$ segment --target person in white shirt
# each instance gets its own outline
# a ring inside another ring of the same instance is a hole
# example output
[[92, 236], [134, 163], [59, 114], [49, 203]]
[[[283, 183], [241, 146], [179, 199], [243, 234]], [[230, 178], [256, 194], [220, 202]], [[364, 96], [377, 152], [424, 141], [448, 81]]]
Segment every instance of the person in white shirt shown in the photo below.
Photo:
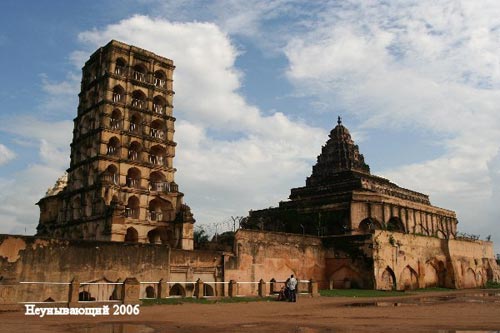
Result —
[[293, 274], [292, 274], [290, 278], [288, 279], [287, 286], [288, 287], [290, 296], [289, 301], [292, 302], [296, 302], [296, 293], [297, 281]]

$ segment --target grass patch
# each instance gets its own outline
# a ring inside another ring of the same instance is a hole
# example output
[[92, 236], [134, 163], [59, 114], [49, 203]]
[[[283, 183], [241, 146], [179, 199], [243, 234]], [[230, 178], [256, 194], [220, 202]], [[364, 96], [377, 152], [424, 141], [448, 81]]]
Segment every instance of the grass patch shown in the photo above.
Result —
[[400, 291], [384, 291], [378, 290], [356, 289], [335, 289], [331, 290], [320, 290], [319, 292], [321, 296], [332, 297], [380, 297], [401, 296], [405, 296], [411, 294], [406, 292]]
[[485, 287], [485, 288], [492, 289], [500, 289], [500, 282], [488, 281], [487, 280]]
[[203, 298], [199, 299], [195, 298], [174, 298], [152, 299], [142, 299], [142, 306], [159, 305], [181, 305], [186, 303], [205, 304], [228, 303], [238, 303], [259, 302], [263, 302], [276, 301], [276, 297], [266, 297], [262, 298], [258, 297], [236, 297], [232, 298], [226, 297], [228, 298], [211, 299]]

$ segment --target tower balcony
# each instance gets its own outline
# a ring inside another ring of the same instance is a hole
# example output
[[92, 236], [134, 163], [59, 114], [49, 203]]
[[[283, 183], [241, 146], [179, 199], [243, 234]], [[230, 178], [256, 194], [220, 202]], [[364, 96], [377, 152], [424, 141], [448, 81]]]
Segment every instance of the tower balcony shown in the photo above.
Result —
[[134, 107], [141, 109], [146, 109], [146, 105], [147, 105], [146, 101], [139, 99], [132, 99], [132, 101], [131, 105]]
[[124, 213], [125, 217], [130, 218], [132, 218], [137, 219], [139, 216], [139, 210], [138, 208], [134, 208], [126, 207], [124, 211]]
[[150, 155], [149, 158], [149, 163], [153, 164], [154, 165], [163, 166], [167, 166], [167, 161], [165, 157], [163, 156], [154, 155]]
[[153, 191], [163, 192], [167, 193], [170, 192], [170, 183], [166, 182], [150, 182], [150, 190]]
[[117, 75], [124, 76], [126, 73], [126, 67], [124, 66], [117, 66], [119, 65], [115, 66], [114, 74]]
[[154, 138], [160, 139], [164, 139], [165, 137], [165, 132], [162, 130], [157, 129], [153, 128], [151, 128], [150, 132], [150, 136]]
[[133, 74], [133, 79], [141, 82], [146, 82], [146, 75], [143, 73], [138, 71], [134, 71]]
[[166, 84], [166, 81], [164, 79], [156, 78], [155, 77], [154, 84], [157, 87], [164, 88]]
[[165, 114], [165, 106], [158, 104], [154, 104], [153, 107], [153, 111], [158, 114], [162, 114], [161, 115]]

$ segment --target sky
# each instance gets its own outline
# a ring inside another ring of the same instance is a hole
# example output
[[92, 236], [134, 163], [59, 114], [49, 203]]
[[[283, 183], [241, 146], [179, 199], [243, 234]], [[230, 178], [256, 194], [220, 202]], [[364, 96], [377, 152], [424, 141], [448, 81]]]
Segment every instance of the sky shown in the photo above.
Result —
[[2, 4], [0, 38], [0, 166], [0, 233], [34, 234], [39, 216], [37, 202], [69, 166], [69, 150], [83, 64], [94, 50], [114, 39], [153, 51], [174, 61], [174, 115], [176, 119], [176, 180], [199, 225], [226, 225], [231, 216], [246, 216], [249, 210], [267, 208], [287, 199], [290, 188], [302, 186], [340, 114], [374, 174], [387, 178], [402, 187], [429, 194], [432, 205], [457, 211], [459, 231], [493, 238], [496, 254], [500, 252], [500, 117], [500, 3], [496, 1], [362, 1], [234, 0], [210, 1], [126, 0], [74, 1], [54, 0], [50, 1], [4, 0]]

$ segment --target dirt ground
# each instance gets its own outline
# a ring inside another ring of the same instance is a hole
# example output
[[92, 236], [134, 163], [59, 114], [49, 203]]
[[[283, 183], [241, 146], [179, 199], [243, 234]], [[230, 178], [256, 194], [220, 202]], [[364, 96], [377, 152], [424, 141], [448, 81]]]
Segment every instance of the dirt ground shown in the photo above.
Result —
[[166, 332], [170, 333], [223, 332], [295, 332], [299, 333], [348, 332], [422, 332], [445, 333], [470, 331], [479, 332], [500, 332], [500, 290], [487, 292], [475, 290], [446, 292], [424, 293], [412, 296], [383, 298], [300, 297], [297, 303], [271, 301], [267, 302], [165, 305], [141, 307], [139, 316], [107, 316], [103, 317], [55, 316], [41, 318], [32, 316], [26, 316], [23, 312], [0, 312], [0, 332], [30, 332], [119, 333], [154, 333]]

